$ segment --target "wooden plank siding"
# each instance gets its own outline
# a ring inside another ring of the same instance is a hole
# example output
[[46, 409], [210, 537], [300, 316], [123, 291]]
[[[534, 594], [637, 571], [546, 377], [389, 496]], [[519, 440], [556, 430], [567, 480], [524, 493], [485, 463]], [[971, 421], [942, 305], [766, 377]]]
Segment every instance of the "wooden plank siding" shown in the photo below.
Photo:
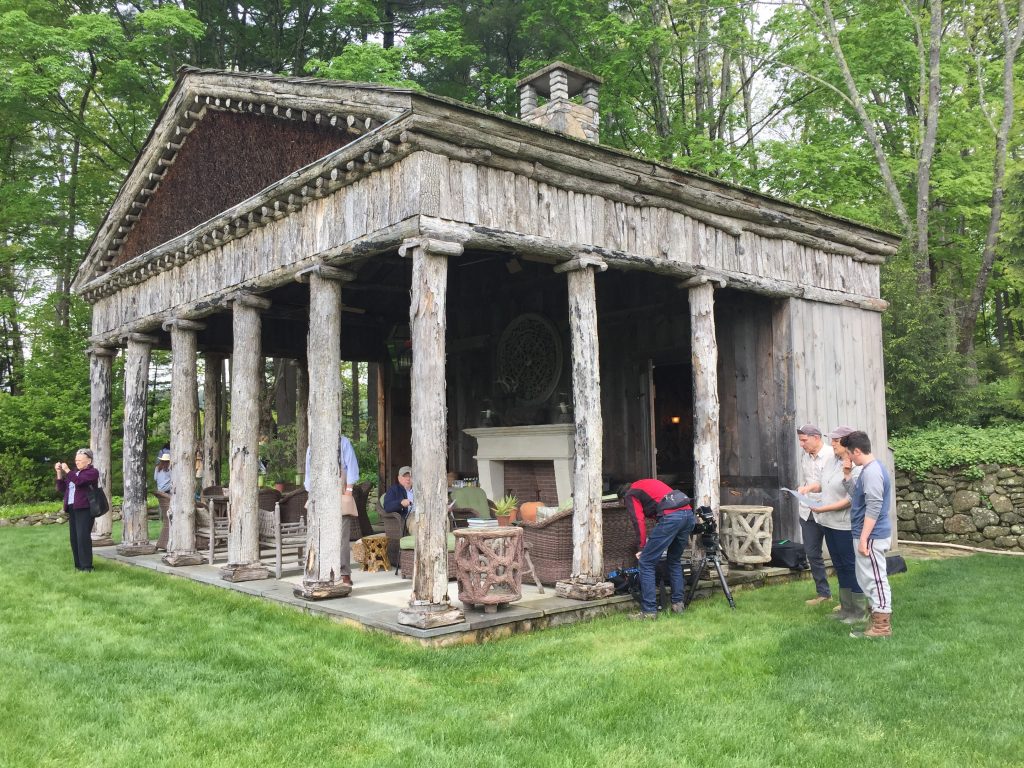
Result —
[[[878, 265], [781, 240], [771, 239], [746, 231], [738, 237], [678, 211], [650, 205], [631, 205], [590, 193], [558, 187], [513, 172], [454, 159], [419, 150], [320, 199], [311, 200], [302, 209], [194, 257], [177, 266], [98, 300], [94, 306], [94, 337], [156, 325], [163, 313], [172, 308], [194, 305], [236, 286], [245, 285], [310, 257], [341, 246], [419, 214], [456, 222], [546, 238], [570, 246], [591, 246], [659, 261], [692, 263], [712, 270], [873, 297], [878, 297]], [[283, 272], [282, 283], [292, 276]]]

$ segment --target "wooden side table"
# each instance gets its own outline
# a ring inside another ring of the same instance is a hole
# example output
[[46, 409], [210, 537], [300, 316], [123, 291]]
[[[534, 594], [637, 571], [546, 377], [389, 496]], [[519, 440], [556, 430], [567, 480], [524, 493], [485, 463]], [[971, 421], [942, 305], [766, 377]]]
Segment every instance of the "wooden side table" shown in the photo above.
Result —
[[380, 570], [389, 571], [391, 567], [387, 552], [388, 539], [384, 533], [364, 537], [360, 540], [364, 548], [363, 571], [368, 572], [376, 572]]
[[523, 544], [522, 529], [510, 526], [493, 528], [473, 529], [459, 529], [454, 531], [456, 576], [459, 587], [459, 599], [465, 606], [483, 606], [485, 613], [495, 613], [499, 605], [521, 600], [521, 572], [523, 560]]

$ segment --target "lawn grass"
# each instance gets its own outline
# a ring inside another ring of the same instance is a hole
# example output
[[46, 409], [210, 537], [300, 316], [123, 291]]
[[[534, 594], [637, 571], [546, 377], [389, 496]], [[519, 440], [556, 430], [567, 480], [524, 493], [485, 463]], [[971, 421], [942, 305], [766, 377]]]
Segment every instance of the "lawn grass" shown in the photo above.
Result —
[[1022, 559], [985, 556], [911, 563], [909, 573], [894, 577], [895, 637], [888, 641], [854, 641], [820, 609], [805, 608], [808, 582], [737, 593], [738, 611], [730, 612], [723, 598], [698, 601], [686, 615], [638, 625], [619, 616], [472, 647], [424, 649], [221, 589], [101, 560], [91, 575], [73, 571], [65, 526], [0, 529], [0, 766], [15, 766], [512, 766], [1009, 766], [1024, 762], [1022, 638], [1024, 621], [1016, 596], [1024, 575]]

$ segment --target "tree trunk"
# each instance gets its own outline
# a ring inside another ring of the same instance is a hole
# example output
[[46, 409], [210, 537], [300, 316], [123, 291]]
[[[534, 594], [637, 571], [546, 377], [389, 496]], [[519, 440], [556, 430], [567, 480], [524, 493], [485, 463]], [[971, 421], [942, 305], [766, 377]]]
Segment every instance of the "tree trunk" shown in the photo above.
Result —
[[116, 548], [119, 554], [129, 556], [155, 553], [156, 548], [149, 540], [146, 500], [148, 472], [146, 450], [147, 424], [147, 394], [151, 348], [157, 338], [138, 334], [130, 334], [127, 341], [125, 356], [125, 389], [123, 435], [122, 543]]
[[162, 561], [169, 566], [199, 565], [205, 560], [195, 550], [195, 507], [196, 487], [195, 464], [197, 449], [194, 414], [198, 408], [196, 350], [197, 346], [196, 331], [204, 328], [203, 324], [185, 320], [172, 320], [164, 323], [164, 330], [170, 330], [172, 351], [170, 432], [171, 452], [171, 472], [170, 531], [167, 552]]
[[304, 475], [305, 469], [305, 457], [309, 443], [308, 422], [308, 373], [304, 362], [297, 360], [295, 365], [296, 393], [296, 410], [295, 414], [296, 438], [295, 470], [297, 475]]
[[269, 308], [270, 301], [253, 295], [238, 294], [232, 303], [233, 344], [232, 421], [229, 468], [228, 562], [221, 570], [221, 579], [234, 582], [267, 578], [270, 571], [259, 562], [259, 519], [258, 498], [260, 418], [258, 400], [262, 378], [261, 324], [260, 311]]
[[209, 353], [205, 354], [204, 385], [203, 442], [203, 475], [202, 480], [203, 488], [220, 484], [221, 441], [220, 414], [222, 407], [221, 390], [223, 359], [220, 355]]
[[918, 293], [922, 295], [931, 290], [931, 268], [929, 250], [930, 174], [936, 146], [940, 96], [940, 54], [942, 34], [942, 0], [931, 0], [930, 15], [928, 70], [927, 75], [927, 107], [922, 106], [921, 111], [924, 116], [923, 135], [918, 162], [917, 179], [915, 257]]
[[359, 371], [360, 367], [358, 362], [354, 361], [351, 364], [351, 376], [352, 380], [351, 389], [351, 396], [352, 400], [351, 407], [351, 423], [350, 434], [352, 442], [359, 442], [361, 438], [361, 425], [360, 392]]
[[331, 273], [327, 268], [319, 267], [309, 275], [310, 299], [310, 317], [317, 320], [310, 323], [307, 352], [309, 369], [308, 415], [310, 454], [308, 537], [302, 585], [294, 591], [297, 596], [310, 600], [343, 597], [350, 593], [351, 587], [342, 582], [342, 546], [350, 546], [348, 541], [342, 542], [342, 480], [339, 459], [339, 443], [341, 432], [340, 346], [341, 324], [341, 283], [329, 277]]
[[[93, 464], [99, 472], [98, 488], [102, 488], [108, 500], [111, 498], [112, 484], [111, 418], [112, 398], [112, 359], [117, 353], [116, 349], [104, 347], [94, 347], [89, 350], [90, 359], [91, 421], [91, 448], [93, 452]], [[97, 546], [107, 546], [115, 544], [111, 537], [113, 517], [112, 506], [104, 516], [94, 519], [92, 533], [93, 544]]]
[[717, 372], [718, 353], [714, 315], [714, 288], [710, 282], [702, 282], [689, 289], [694, 410], [694, 449], [695, 503], [708, 506], [717, 512], [719, 505], [720, 482], [719, 449], [719, 402]]
[[974, 352], [974, 336], [977, 320], [987, 289], [995, 258], [1000, 229], [1003, 203], [1008, 138], [1012, 127], [1014, 114], [1014, 74], [1015, 60], [1024, 37], [1024, 0], [1019, 3], [1017, 26], [1011, 33], [1004, 0], [999, 0], [998, 5], [1005, 52], [1003, 64], [1003, 114], [996, 134], [993, 187], [990, 205], [991, 210], [980, 267], [961, 325], [958, 351], [969, 356]]
[[[830, 0], [822, 0], [825, 13], [825, 21], [819, 23], [832, 47], [846, 87], [848, 97], [875, 155], [884, 185], [904, 232], [911, 236], [914, 230], [906, 206], [903, 201], [888, 162], [888, 158], [882, 145], [874, 125], [865, 108], [860, 94], [839, 41], [838, 34], [833, 15]], [[804, 0], [806, 8], [811, 11], [808, 0]]]
[[413, 257], [410, 327], [413, 349], [411, 377], [411, 411], [412, 461], [416, 474], [416, 512], [414, 530], [416, 542], [413, 577], [413, 592], [409, 607], [399, 612], [398, 623], [420, 627], [461, 622], [464, 614], [451, 606], [448, 598], [447, 535], [447, 439], [445, 355], [446, 345], [446, 310], [448, 267], [448, 256], [462, 255], [462, 245], [435, 241], [411, 241], [401, 246], [400, 255]]
[[572, 581], [585, 585], [599, 585], [606, 582], [603, 560], [603, 535], [601, 502], [603, 427], [601, 408], [600, 369], [595, 282], [595, 271], [608, 268], [598, 260], [579, 259], [556, 267], [556, 271], [567, 271], [568, 303], [572, 357], [572, 373], [575, 423], [575, 452], [573, 486], [573, 552]]

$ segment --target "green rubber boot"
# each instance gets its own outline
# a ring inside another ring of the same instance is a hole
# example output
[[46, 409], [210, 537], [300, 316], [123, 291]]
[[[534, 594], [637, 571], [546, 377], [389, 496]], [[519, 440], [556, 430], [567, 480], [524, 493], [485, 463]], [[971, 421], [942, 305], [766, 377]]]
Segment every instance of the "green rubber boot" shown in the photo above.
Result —
[[839, 605], [837, 609], [828, 615], [833, 620], [841, 621], [856, 614], [855, 613], [852, 597], [853, 594], [851, 588], [839, 588]]
[[842, 623], [850, 625], [866, 622], [869, 617], [869, 612], [867, 602], [867, 596], [862, 593], [851, 593], [851, 611], [849, 615], [841, 619]]

